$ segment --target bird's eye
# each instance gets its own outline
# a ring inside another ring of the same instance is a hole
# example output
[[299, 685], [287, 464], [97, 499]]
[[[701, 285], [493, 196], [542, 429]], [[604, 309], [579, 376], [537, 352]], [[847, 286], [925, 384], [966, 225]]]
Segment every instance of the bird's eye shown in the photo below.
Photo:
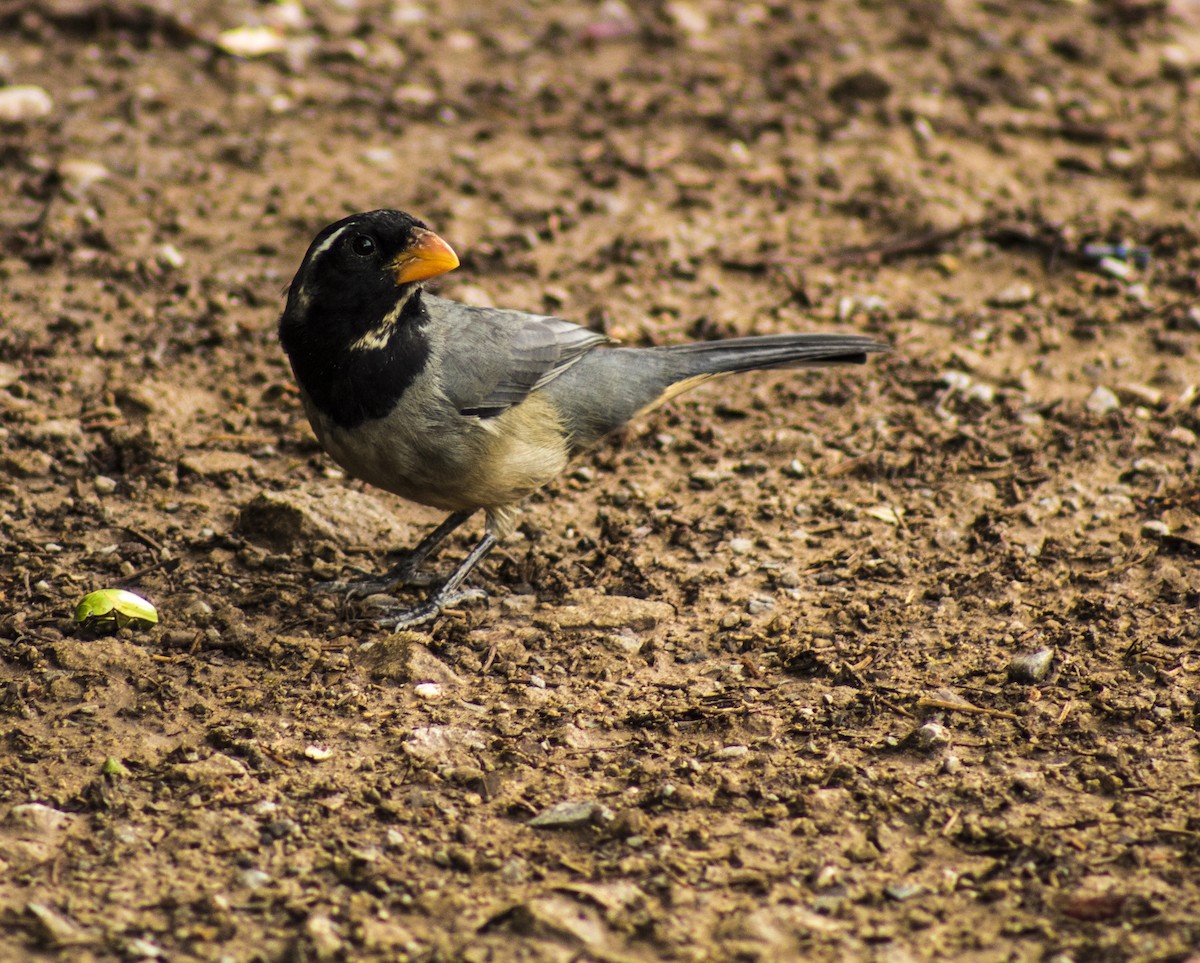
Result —
[[369, 257], [375, 253], [377, 246], [375, 241], [371, 236], [364, 234], [356, 234], [350, 241], [349, 245], [352, 252], [356, 255], [363, 257]]

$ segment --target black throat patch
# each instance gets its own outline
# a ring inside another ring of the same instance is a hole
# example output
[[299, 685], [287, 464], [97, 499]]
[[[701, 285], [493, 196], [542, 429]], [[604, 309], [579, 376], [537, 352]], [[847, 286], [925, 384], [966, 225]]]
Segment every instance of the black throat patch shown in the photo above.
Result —
[[317, 408], [342, 428], [351, 428], [389, 414], [428, 363], [431, 350], [425, 328], [429, 319], [419, 290], [413, 291], [389, 325], [383, 326], [382, 321], [397, 307], [396, 289], [391, 288], [389, 304], [374, 305], [364, 316], [379, 319], [375, 328], [364, 324], [361, 304], [352, 317], [339, 313], [337, 303], [321, 304], [319, 297], [304, 305], [291, 296], [280, 322], [280, 339], [292, 365], [295, 377]]

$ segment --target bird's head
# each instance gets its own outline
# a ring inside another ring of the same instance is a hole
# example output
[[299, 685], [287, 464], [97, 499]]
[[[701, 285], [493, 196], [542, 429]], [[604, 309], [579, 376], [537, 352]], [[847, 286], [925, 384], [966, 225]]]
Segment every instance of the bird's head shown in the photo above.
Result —
[[351, 347], [377, 348], [401, 320], [406, 304], [425, 282], [458, 267], [459, 259], [448, 244], [413, 216], [393, 209], [355, 214], [327, 226], [313, 240], [290, 287], [281, 326], [286, 345], [288, 333], [314, 335], [313, 327]]

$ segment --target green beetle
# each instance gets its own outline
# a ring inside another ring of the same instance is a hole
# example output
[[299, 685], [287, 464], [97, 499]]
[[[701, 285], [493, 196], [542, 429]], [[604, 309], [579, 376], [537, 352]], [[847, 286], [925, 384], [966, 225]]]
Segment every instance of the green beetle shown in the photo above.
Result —
[[128, 626], [135, 629], [147, 628], [158, 623], [159, 619], [156, 609], [147, 601], [134, 593], [119, 589], [104, 589], [91, 592], [80, 601], [75, 611], [75, 621], [87, 629], [98, 632], [112, 632]]

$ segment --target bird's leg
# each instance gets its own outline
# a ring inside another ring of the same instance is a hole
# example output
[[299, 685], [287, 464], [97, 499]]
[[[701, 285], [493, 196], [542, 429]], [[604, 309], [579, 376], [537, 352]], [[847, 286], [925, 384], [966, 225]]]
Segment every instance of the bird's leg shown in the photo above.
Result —
[[352, 598], [391, 592], [403, 585], [427, 585], [433, 580], [431, 575], [418, 575], [417, 569], [445, 540], [454, 531], [470, 518], [472, 511], [459, 511], [450, 515], [438, 526], [424, 537], [414, 548], [407, 552], [396, 566], [384, 576], [354, 581], [342, 581], [322, 582], [315, 587], [319, 590], [345, 594]]
[[475, 547], [443, 585], [438, 588], [427, 601], [407, 611], [376, 621], [380, 627], [394, 629], [405, 629], [427, 622], [437, 617], [443, 610], [468, 601], [476, 601], [486, 598], [486, 592], [478, 588], [462, 588], [463, 581], [494, 546], [497, 542], [497, 537], [488, 531]]

